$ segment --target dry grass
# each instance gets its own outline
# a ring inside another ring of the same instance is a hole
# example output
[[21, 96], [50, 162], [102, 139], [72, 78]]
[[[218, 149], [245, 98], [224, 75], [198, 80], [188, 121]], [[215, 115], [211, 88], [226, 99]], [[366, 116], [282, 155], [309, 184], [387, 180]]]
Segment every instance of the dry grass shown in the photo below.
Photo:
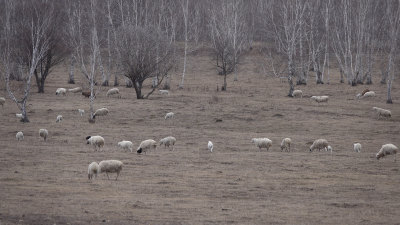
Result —
[[[15, 116], [17, 108], [9, 99], [0, 111], [0, 224], [149, 224], [347, 224], [394, 224], [399, 222], [400, 187], [399, 161], [395, 162], [393, 156], [377, 161], [374, 156], [382, 144], [391, 143], [400, 146], [400, 89], [398, 80], [393, 85], [393, 105], [385, 104], [386, 86], [378, 84], [379, 77], [374, 77], [375, 84], [367, 87], [377, 93], [377, 97], [358, 101], [354, 97], [366, 86], [353, 87], [340, 83], [337, 74], [331, 75], [331, 85], [315, 85], [311, 77], [309, 85], [296, 87], [303, 90], [304, 99], [286, 98], [288, 87], [277, 78], [267, 77], [259, 73], [257, 54], [251, 53], [242, 63], [238, 82], [233, 82], [233, 75], [229, 76], [227, 92], [216, 92], [217, 82], [221, 88], [222, 78], [210, 63], [210, 58], [205, 51], [189, 58], [188, 72], [183, 90], [178, 90], [179, 71], [173, 76], [170, 96], [154, 94], [147, 100], [136, 100], [134, 90], [120, 87], [122, 98], [105, 98], [106, 88], [102, 88], [95, 102], [96, 108], [106, 107], [111, 110], [108, 116], [98, 118], [95, 124], [88, 124], [88, 99], [78, 94], [69, 93], [66, 97], [54, 95], [58, 87], [76, 87], [68, 84], [66, 68], [60, 67], [48, 79], [45, 94], [32, 93], [28, 113], [31, 123], [21, 124]], [[174, 152], [161, 147], [144, 155], [121, 151], [117, 146], [118, 140], [131, 140], [137, 147], [143, 139], [160, 139], [170, 135], [177, 138]], [[124, 167], [118, 181], [108, 180], [103, 174], [93, 181], [87, 181], [87, 167], [90, 162], [116, 158], [124, 162]], [[309, 145], [317, 138], [326, 138], [333, 147], [333, 154], [325, 152], [308, 152]], [[103, 152], [96, 152], [84, 142], [87, 135], [102, 135], [106, 142]], [[268, 137], [274, 142], [269, 152], [259, 150], [249, 141], [254, 137]], [[393, 117], [389, 120], [377, 120], [372, 111], [373, 106], [391, 109]], [[283, 137], [291, 137], [294, 143], [294, 152], [280, 152], [279, 145]], [[329, 103], [318, 104], [306, 97], [313, 95], [330, 95]], [[49, 139], [44, 143], [37, 135], [40, 128], [49, 129]], [[354, 141], [363, 144], [362, 152], [357, 154], [352, 150]], [[20, 130], [24, 132], [25, 140], [18, 143], [14, 135]], [[165, 121], [164, 114], [170, 111], [175, 113], [174, 119]], [[214, 142], [214, 153], [207, 151], [208, 139]], [[86, 109], [85, 117], [79, 117], [78, 108]], [[55, 123], [57, 114], [64, 115], [61, 123]], [[3, 88], [0, 95], [6, 95]]]

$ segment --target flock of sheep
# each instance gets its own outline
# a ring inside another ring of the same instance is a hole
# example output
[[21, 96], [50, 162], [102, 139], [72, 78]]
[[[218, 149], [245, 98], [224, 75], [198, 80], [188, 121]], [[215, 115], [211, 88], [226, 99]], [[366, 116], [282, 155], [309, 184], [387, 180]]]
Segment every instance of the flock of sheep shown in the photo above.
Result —
[[[104, 160], [98, 163], [94, 162], [90, 163], [88, 167], [88, 179], [96, 178], [99, 173], [106, 173], [107, 178], [109, 173], [117, 173], [117, 179], [123, 167], [123, 163], [118, 160]], [[316, 139], [310, 147], [308, 151], [323, 150], [332, 152], [332, 148], [326, 139]], [[105, 141], [103, 137], [99, 136], [87, 136], [86, 139], [87, 143], [93, 146], [95, 151], [99, 151], [105, 146]], [[398, 149], [394, 144], [384, 144], [375, 156], [379, 159], [387, 155], [392, 155], [397, 153]], [[151, 139], [148, 139], [141, 142], [136, 151], [138, 154], [145, 153], [150, 150], [157, 148], [157, 142]], [[272, 145], [272, 141], [267, 138], [254, 138], [250, 141], [260, 149], [264, 148], [268, 151]], [[172, 151], [176, 142], [176, 137], [169, 136], [161, 139], [158, 143], [166, 148], [172, 146]], [[81, 92], [84, 96], [88, 97], [87, 93], [83, 92], [81, 87], [71, 89], [59, 88], [56, 91], [56, 95], [64, 95], [68, 92], [76, 93]], [[291, 151], [292, 141], [290, 138], [283, 138], [280, 145], [281, 151]], [[117, 145], [124, 150], [132, 152], [134, 147], [132, 141], [122, 140]], [[389, 118], [391, 117], [391, 111], [377, 107], [373, 107], [373, 110], [377, 112], [378, 118], [382, 117]], [[358, 99], [375, 96], [375, 92], [374, 92], [367, 89], [355, 97]], [[329, 96], [312, 96], [311, 99], [318, 103], [328, 102]], [[100, 108], [94, 112], [94, 117], [107, 115], [110, 111], [106, 108]], [[46, 141], [49, 134], [48, 129], [39, 129], [39, 137]], [[118, 88], [113, 88], [107, 91], [106, 96], [109, 97], [120, 93]], [[293, 90], [293, 97], [303, 97], [303, 92], [300, 90]], [[164, 120], [173, 119], [175, 114], [173, 112], [169, 112], [164, 116]], [[17, 141], [22, 141], [24, 138], [23, 132], [19, 131], [16, 135]], [[362, 147], [360, 143], [354, 143], [354, 151], [361, 152]], [[207, 147], [210, 152], [213, 152], [214, 144], [209, 140]], [[62, 115], [58, 115], [56, 119], [57, 123], [61, 122], [63, 118]], [[165, 90], [160, 90], [160, 94], [164, 94], [169, 95], [169, 91]], [[4, 106], [5, 102], [5, 98], [0, 98], [0, 105]], [[78, 109], [79, 114], [83, 116], [85, 110], [81, 109]], [[16, 114], [17, 118], [22, 118], [22, 114]]]

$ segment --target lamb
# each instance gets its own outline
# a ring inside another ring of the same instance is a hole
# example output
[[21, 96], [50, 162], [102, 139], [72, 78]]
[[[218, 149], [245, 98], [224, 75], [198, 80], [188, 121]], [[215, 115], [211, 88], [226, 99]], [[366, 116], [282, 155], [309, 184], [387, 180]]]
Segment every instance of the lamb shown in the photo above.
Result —
[[354, 151], [359, 152], [361, 152], [361, 149], [362, 147], [360, 143], [354, 143]]
[[79, 112], [82, 117], [85, 111], [82, 109], [78, 109], [78, 113]]
[[99, 163], [99, 171], [100, 173], [104, 173], [105, 172], [109, 180], [108, 172], [109, 173], [117, 173], [117, 176], [115, 180], [117, 180], [118, 177], [122, 169], [123, 165], [123, 164], [121, 161], [117, 160], [104, 160]]
[[397, 153], [398, 149], [395, 145], [391, 144], [384, 144], [386, 145], [382, 145], [381, 149], [379, 151], [376, 155], [376, 157], [378, 160], [383, 157], [387, 155], [393, 155]]
[[160, 140], [160, 146], [164, 144], [164, 147], [168, 147], [168, 149], [171, 144], [172, 146], [172, 150], [174, 150], [174, 145], [176, 141], [176, 138], [171, 136], [167, 136], [169, 137], [166, 137]]
[[104, 147], [105, 141], [103, 137], [99, 136], [88, 136], [86, 137], [87, 143], [88, 144], [90, 144], [94, 146], [96, 152], [98, 147], [99, 151], [100, 151], [101, 147]]
[[284, 138], [281, 143], [281, 150], [282, 152], [285, 148], [285, 151], [290, 151], [290, 147], [292, 142], [290, 138]]
[[40, 129], [39, 132], [39, 136], [43, 138], [45, 142], [47, 140], [48, 134], [48, 130], [46, 129]]
[[316, 149], [318, 149], [320, 151], [322, 149], [327, 149], [328, 147], [328, 141], [325, 139], [318, 139], [314, 141], [312, 145], [311, 144], [309, 151], [310, 149], [310, 152]]
[[106, 94], [106, 97], [108, 97], [115, 94], [119, 94], [119, 89], [117, 88], [113, 88], [109, 90], [108, 90]]
[[118, 146], [125, 150], [130, 150], [131, 153], [133, 150], [133, 143], [131, 141], [127, 141], [123, 140], [124, 141], [118, 142]]
[[170, 112], [165, 115], [165, 120], [170, 119], [172, 119], [174, 117], [174, 113], [172, 112]]
[[19, 131], [18, 133], [17, 131], [16, 138], [18, 141], [25, 139], [24, 138], [23, 132]]
[[93, 118], [95, 118], [97, 116], [104, 116], [108, 114], [109, 112], [110, 111], [106, 108], [99, 108], [101, 109], [97, 109], [94, 114]]
[[0, 97], [0, 104], [3, 108], [6, 101], [4, 97]]
[[310, 98], [318, 103], [324, 102], [328, 102], [329, 96], [313, 96]]
[[209, 152], [213, 152], [213, 144], [210, 140], [208, 143], [208, 149], [211, 151]]
[[82, 88], [80, 87], [75, 87], [77, 88], [68, 89], [68, 92], [77, 93], [82, 91]]
[[100, 172], [100, 168], [98, 163], [96, 162], [91, 162], [93, 163], [89, 164], [88, 169], [88, 180], [93, 179], [93, 177], [94, 175], [97, 179], [97, 174], [101, 173]]
[[332, 150], [333, 150], [331, 146], [329, 144], [326, 149], [325, 147], [326, 152], [327, 151], [330, 151], [332, 154]]
[[391, 116], [391, 111], [389, 110], [384, 109], [376, 107], [373, 107], [372, 109], [377, 112], [378, 116], [378, 120], [381, 117], [390, 118]]
[[301, 97], [302, 99], [303, 95], [303, 92], [300, 90], [294, 90], [292, 95], [294, 96], [292, 97]]
[[253, 143], [261, 150], [261, 148], [266, 148], [267, 150], [267, 152], [272, 145], [272, 141], [270, 139], [266, 138], [254, 138], [250, 141]]
[[67, 91], [65, 88], [58, 88], [56, 91], [56, 95], [61, 95], [65, 96]]
[[56, 123], [61, 122], [63, 118], [63, 116], [62, 115], [58, 115], [56, 119]]
[[370, 97], [375, 97], [376, 96], [375, 92], [371, 91], [364, 93], [361, 97], [361, 98]]
[[147, 150], [152, 149], [150, 148], [156, 149], [157, 145], [157, 142], [151, 139], [146, 140], [142, 141], [140, 145], [137, 150], [137, 153], [140, 154], [143, 152], [147, 153]]
[[22, 119], [23, 117], [23, 115], [22, 114], [18, 114], [17, 112], [16, 116], [17, 118]]
[[167, 90], [159, 90], [159, 93], [162, 95], [166, 94], [164, 95], [169, 95], [169, 91]]

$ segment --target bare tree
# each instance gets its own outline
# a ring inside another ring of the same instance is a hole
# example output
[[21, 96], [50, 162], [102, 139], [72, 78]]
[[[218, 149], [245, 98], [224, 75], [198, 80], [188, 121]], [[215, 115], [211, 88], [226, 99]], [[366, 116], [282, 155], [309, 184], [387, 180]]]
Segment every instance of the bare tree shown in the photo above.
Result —
[[183, 14], [184, 26], [185, 45], [184, 50], [184, 55], [183, 70], [181, 82], [179, 85], [179, 88], [183, 88], [184, 86], [184, 79], [186, 71], [187, 58], [188, 40], [188, 10], [189, 0], [181, 0], [181, 5]]

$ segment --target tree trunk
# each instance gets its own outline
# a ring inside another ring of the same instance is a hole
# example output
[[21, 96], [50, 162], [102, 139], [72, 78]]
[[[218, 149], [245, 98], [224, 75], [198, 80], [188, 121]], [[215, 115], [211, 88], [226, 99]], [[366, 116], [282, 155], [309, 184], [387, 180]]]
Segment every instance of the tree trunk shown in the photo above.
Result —
[[340, 83], [344, 83], [344, 78], [343, 71], [344, 70], [340, 69]]
[[224, 83], [222, 88], [221, 89], [222, 91], [226, 91], [227, 87], [227, 83], [226, 79], [227, 75], [227, 73], [225, 70], [224, 75]]
[[74, 77], [74, 71], [75, 59], [74, 55], [71, 54], [70, 63], [69, 79], [68, 82], [70, 84], [75, 84]]
[[115, 73], [114, 78], [114, 86], [119, 86], [118, 77], [117, 78], [117, 73]]
[[387, 82], [388, 72], [383, 69], [382, 70], [382, 78], [380, 82], [382, 84], [386, 84]]
[[143, 99], [143, 96], [141, 92], [142, 86], [142, 82], [136, 81], [132, 81], [133, 85], [134, 88], [137, 96], [137, 99]]
[[391, 95], [392, 79], [389, 78], [387, 82], [387, 99], [386, 103], [389, 104], [393, 104]]

